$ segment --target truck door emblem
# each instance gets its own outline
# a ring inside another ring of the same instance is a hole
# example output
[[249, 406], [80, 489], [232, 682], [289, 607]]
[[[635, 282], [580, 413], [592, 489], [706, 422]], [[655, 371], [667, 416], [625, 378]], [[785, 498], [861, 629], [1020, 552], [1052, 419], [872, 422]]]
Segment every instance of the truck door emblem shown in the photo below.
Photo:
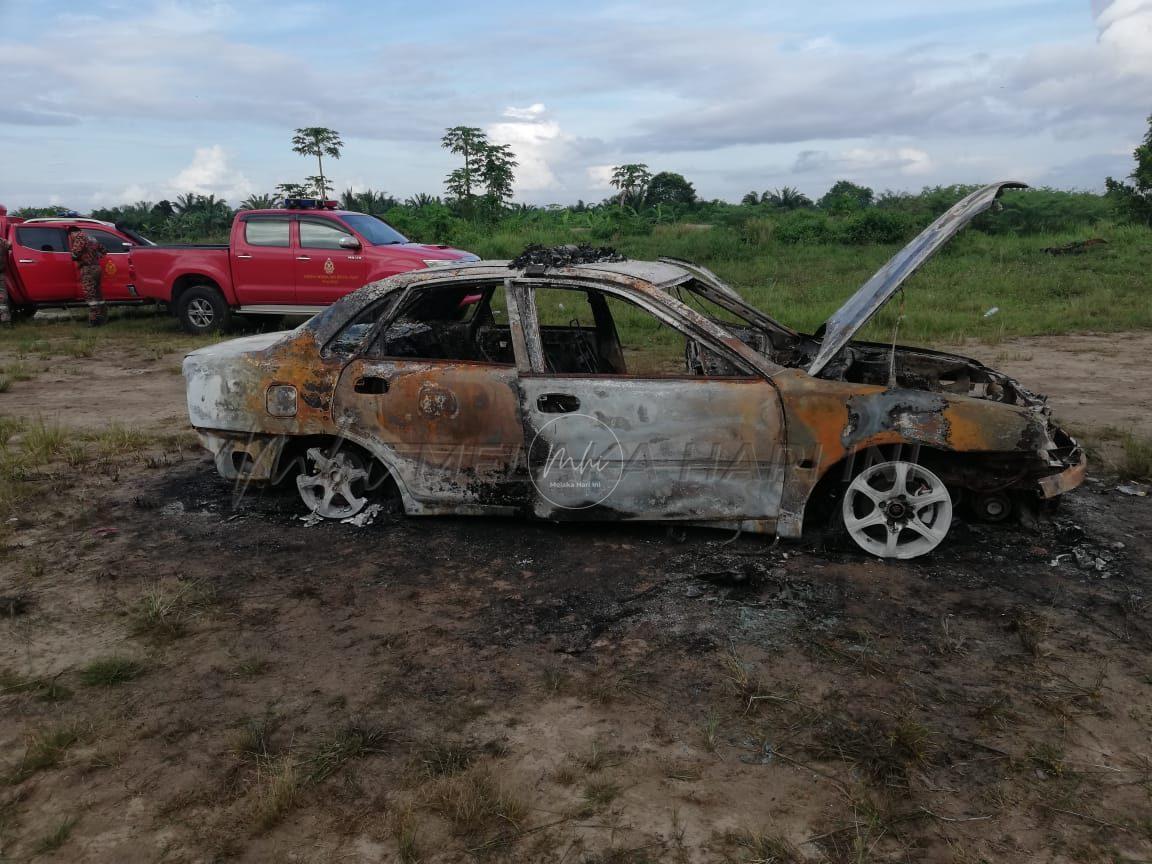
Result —
[[335, 271], [335, 267], [334, 263], [330, 257], [325, 262], [323, 267], [325, 275], [332, 275]]
[[104, 267], [105, 273], [109, 276], [114, 276], [117, 272], [117, 267], [114, 261], [107, 261]]

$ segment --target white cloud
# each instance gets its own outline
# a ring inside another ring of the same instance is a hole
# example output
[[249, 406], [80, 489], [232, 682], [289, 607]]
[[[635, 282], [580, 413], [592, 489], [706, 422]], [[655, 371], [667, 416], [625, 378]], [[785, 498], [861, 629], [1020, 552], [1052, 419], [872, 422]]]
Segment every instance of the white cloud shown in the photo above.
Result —
[[556, 121], [544, 118], [545, 106], [538, 102], [526, 108], [508, 107], [503, 114], [507, 121], [490, 125], [486, 130], [492, 143], [507, 145], [511, 147], [519, 163], [516, 172], [515, 188], [517, 192], [537, 191], [557, 188], [559, 184], [552, 168], [553, 162], [564, 158], [569, 137], [564, 134]]
[[611, 182], [615, 166], [611, 165], [595, 165], [587, 167], [586, 172], [587, 178], [591, 188], [597, 190], [606, 190], [612, 188]]
[[228, 163], [228, 157], [221, 145], [214, 145], [209, 147], [197, 148], [190, 164], [171, 179], [168, 184], [169, 188], [178, 194], [184, 192], [192, 192], [203, 195], [211, 194], [231, 200], [241, 200], [253, 191], [253, 185], [242, 172], [232, 169]]
[[914, 147], [886, 148], [870, 148], [858, 147], [835, 153], [813, 150], [801, 151], [792, 169], [797, 173], [816, 172], [826, 174], [873, 175], [896, 174], [913, 177], [931, 174], [936, 166], [927, 152]]
[[541, 103], [535, 103], [525, 108], [519, 108], [510, 106], [504, 110], [503, 116], [510, 119], [526, 121], [533, 121], [540, 117], [545, 111], [545, 106]]
[[1102, 46], [1113, 53], [1114, 59], [1122, 70], [1130, 73], [1143, 74], [1152, 73], [1152, 0], [1093, 0], [1093, 11], [1099, 32], [1099, 41]]

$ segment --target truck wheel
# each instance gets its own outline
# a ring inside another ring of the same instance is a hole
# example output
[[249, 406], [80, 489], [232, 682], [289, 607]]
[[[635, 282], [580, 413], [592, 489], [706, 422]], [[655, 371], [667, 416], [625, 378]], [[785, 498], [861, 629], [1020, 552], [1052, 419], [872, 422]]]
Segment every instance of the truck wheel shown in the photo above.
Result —
[[21, 304], [13, 306], [11, 310], [14, 320], [24, 320], [29, 319], [35, 316], [37, 310], [34, 305]]
[[176, 305], [176, 316], [185, 332], [193, 334], [201, 334], [225, 331], [231, 318], [231, 311], [223, 297], [217, 289], [211, 286], [202, 284], [193, 286], [180, 295]]

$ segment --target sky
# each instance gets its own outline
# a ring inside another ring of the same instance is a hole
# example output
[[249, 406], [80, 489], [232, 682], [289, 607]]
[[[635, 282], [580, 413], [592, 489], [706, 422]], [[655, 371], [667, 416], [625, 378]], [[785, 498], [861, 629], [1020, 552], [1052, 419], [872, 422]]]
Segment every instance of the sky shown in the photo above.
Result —
[[83, 3], [0, 0], [0, 201], [11, 207], [63, 205], [80, 210], [195, 192], [239, 200], [315, 173], [315, 163], [293, 153], [289, 142], [296, 126], [326, 126], [339, 130], [345, 143], [342, 159], [325, 165], [338, 190], [374, 188], [402, 198], [421, 192], [439, 194], [456, 159], [438, 145], [445, 126], [482, 126], [494, 142], [510, 144], [519, 159], [515, 199], [535, 205], [607, 198], [611, 167], [629, 161], [684, 174], [702, 197], [738, 200], [746, 192], [790, 185], [816, 197], [841, 177], [882, 190], [1012, 179], [1064, 188], [1101, 190], [1105, 176], [1125, 177], [1152, 110], [1152, 0], [809, 0], [805, 2], [639, 2], [488, 0], [484, 3], [310, 2], [303, 0], [92, 0]]

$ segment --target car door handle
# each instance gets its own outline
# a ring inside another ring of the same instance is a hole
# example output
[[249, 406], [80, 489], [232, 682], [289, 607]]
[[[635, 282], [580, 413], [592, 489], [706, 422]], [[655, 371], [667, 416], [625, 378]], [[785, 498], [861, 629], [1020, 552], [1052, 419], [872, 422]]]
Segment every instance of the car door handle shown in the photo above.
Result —
[[357, 379], [354, 384], [354, 391], [357, 393], [371, 395], [382, 395], [388, 391], [389, 387], [389, 381], [385, 378], [370, 376], [365, 376]]
[[537, 400], [538, 409], [543, 413], [569, 413], [579, 410], [581, 403], [575, 395], [559, 393], [547, 393], [539, 396]]
[[253, 256], [250, 254], [237, 254], [236, 258], [245, 259], [251, 259]]
[[307, 261], [311, 260], [310, 256], [297, 256], [296, 260], [301, 261]]
[[22, 264], [32, 264], [36, 263], [34, 259], [18, 259], [17, 263]]

